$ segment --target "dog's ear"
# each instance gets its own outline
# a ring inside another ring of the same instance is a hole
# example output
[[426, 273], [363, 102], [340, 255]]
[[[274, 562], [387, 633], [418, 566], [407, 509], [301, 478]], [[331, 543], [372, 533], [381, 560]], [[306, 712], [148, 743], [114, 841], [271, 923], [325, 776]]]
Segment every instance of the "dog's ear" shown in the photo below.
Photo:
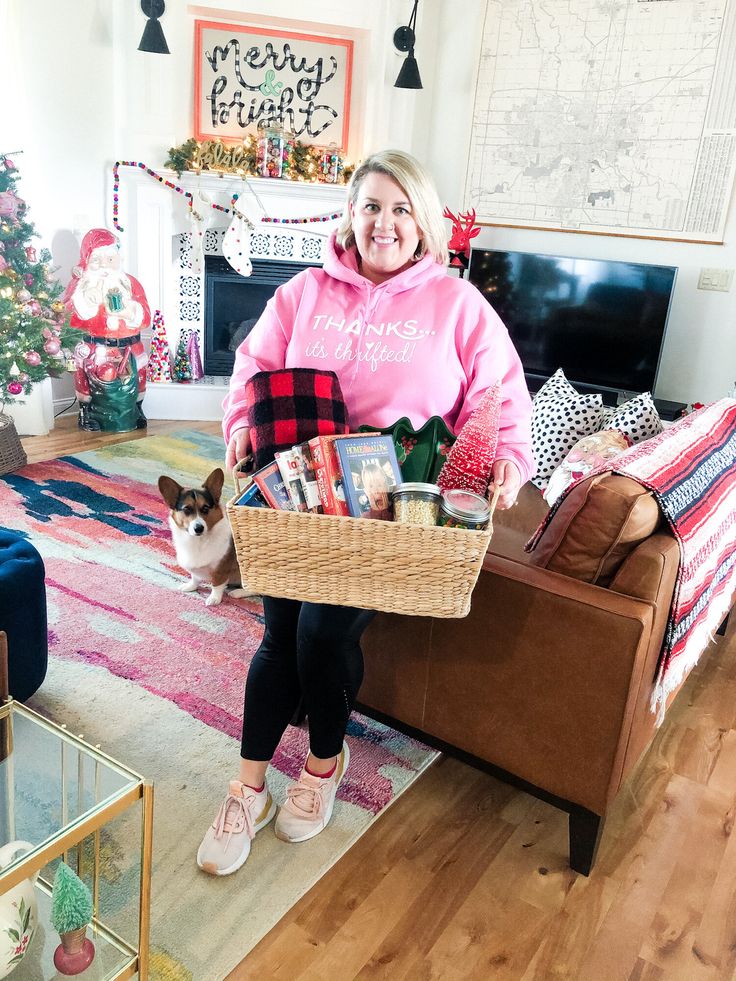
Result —
[[204, 488], [209, 491], [216, 503], [220, 500], [222, 489], [224, 482], [224, 472], [221, 468], [217, 468], [209, 474], [204, 483]]
[[171, 509], [175, 509], [177, 501], [182, 490], [182, 486], [170, 477], [163, 475], [158, 479], [158, 487], [162, 497]]

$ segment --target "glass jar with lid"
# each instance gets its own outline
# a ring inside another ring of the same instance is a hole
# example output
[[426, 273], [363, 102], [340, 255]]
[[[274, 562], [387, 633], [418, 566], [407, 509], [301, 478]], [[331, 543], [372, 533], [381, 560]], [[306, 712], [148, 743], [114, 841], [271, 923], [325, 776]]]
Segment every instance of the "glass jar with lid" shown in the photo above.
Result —
[[404, 482], [396, 487], [392, 492], [393, 516], [395, 522], [424, 525], [436, 525], [440, 508], [441, 491], [437, 485], [423, 482]]
[[490, 519], [490, 506], [488, 501], [477, 493], [460, 489], [449, 489], [442, 494], [438, 523], [443, 526], [461, 528], [473, 530], [483, 530], [488, 526]]

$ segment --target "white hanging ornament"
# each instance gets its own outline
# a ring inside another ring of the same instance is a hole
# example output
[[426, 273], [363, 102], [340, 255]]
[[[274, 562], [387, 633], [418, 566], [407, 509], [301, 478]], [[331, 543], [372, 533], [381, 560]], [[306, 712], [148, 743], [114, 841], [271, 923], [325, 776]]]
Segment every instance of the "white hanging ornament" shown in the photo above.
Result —
[[8, 372], [10, 377], [16, 377], [20, 375], [20, 370], [16, 362], [14, 361]]
[[189, 217], [190, 218], [191, 230], [189, 234], [192, 248], [190, 260], [190, 267], [193, 274], [197, 276], [201, 274], [203, 267], [204, 245], [204, 217], [192, 210]]
[[192, 250], [190, 262], [192, 273], [197, 276], [201, 274], [204, 266], [204, 236], [207, 226], [206, 216], [212, 200], [199, 189], [189, 212], [189, 220], [191, 228], [190, 235]]
[[235, 209], [230, 223], [224, 235], [222, 249], [225, 258], [234, 270], [244, 277], [250, 276], [252, 272], [252, 264], [250, 258], [250, 241], [253, 224], [246, 216]]

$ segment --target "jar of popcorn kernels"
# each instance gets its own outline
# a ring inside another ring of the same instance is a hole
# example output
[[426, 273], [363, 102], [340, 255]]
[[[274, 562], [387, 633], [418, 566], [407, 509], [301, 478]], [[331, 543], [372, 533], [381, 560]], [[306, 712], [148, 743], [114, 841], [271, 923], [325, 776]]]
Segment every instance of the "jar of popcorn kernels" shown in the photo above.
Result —
[[405, 482], [397, 486], [392, 492], [393, 520], [400, 523], [404, 523], [424, 525], [437, 525], [441, 495], [439, 487], [435, 484], [419, 482]]

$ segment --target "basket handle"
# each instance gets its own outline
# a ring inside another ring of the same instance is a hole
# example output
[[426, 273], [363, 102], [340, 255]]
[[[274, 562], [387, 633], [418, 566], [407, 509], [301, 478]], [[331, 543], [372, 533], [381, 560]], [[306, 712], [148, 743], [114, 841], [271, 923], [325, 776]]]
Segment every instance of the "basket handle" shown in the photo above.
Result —
[[248, 454], [247, 456], [237, 461], [232, 471], [233, 480], [236, 490], [236, 497], [239, 497], [243, 490], [252, 482], [253, 454]]
[[501, 491], [503, 484], [496, 484], [494, 488], [493, 493], [489, 500], [490, 508], [489, 527], [492, 531], [493, 528], [493, 517]]

